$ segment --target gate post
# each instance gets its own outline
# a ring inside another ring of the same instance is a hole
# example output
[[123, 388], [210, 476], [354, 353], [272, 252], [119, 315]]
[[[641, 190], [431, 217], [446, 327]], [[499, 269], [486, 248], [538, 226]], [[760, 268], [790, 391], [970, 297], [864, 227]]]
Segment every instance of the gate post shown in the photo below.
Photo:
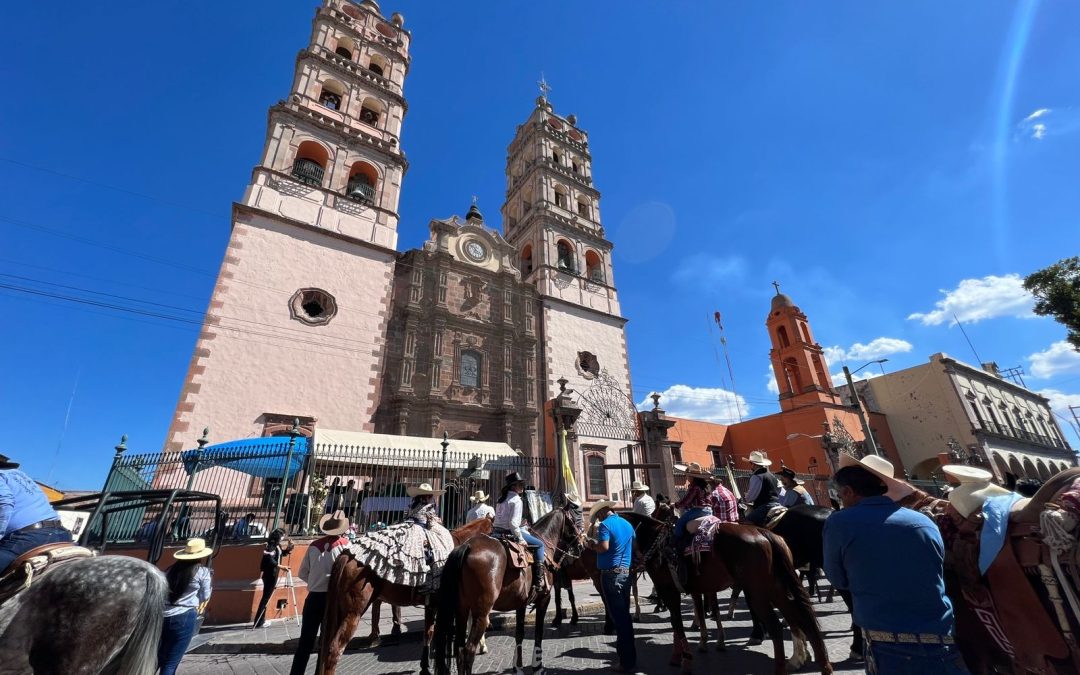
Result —
[[109, 491], [109, 485], [112, 478], [122, 460], [123, 455], [127, 448], [126, 443], [128, 438], [126, 434], [122, 434], [120, 443], [114, 447], [115, 454], [104, 484], [101, 492]]
[[666, 418], [665, 411], [659, 407], [660, 394], [654, 392], [651, 396], [654, 406], [652, 410], [639, 413], [644, 432], [644, 440], [646, 449], [647, 463], [659, 464], [659, 468], [649, 469], [651, 486], [657, 486], [653, 488], [653, 494], [659, 493], [661, 485], [665, 495], [673, 499], [675, 494], [674, 471], [674, 465], [671, 454], [667, 449], [665, 445], [668, 430], [675, 425], [674, 421]]
[[[565, 504], [567, 487], [563, 471], [567, 457], [576, 457], [577, 437], [574, 431], [574, 425], [582, 411], [580, 407], [572, 401], [566, 387], [568, 380], [561, 378], [557, 381], [560, 387], [560, 392], [551, 402], [551, 408], [554, 424], [554, 439], [556, 451], [556, 475], [554, 488], [552, 492], [552, 504], [557, 507]], [[562, 432], [566, 432], [566, 440], [565, 447], [561, 440]], [[583, 504], [585, 500], [583, 495], [579, 493], [578, 498]]]

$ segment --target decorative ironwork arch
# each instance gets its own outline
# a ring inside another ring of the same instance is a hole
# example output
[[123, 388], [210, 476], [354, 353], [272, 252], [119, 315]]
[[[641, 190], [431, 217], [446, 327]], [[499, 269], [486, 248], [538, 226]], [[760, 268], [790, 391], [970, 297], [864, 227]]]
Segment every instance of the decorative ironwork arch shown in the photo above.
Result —
[[579, 393], [577, 402], [581, 409], [581, 413], [577, 420], [575, 427], [578, 435], [595, 438], [602, 438], [622, 441], [639, 442], [642, 437], [640, 421], [636, 405], [627, 393], [623, 391], [618, 381], [603, 369], [585, 391]]

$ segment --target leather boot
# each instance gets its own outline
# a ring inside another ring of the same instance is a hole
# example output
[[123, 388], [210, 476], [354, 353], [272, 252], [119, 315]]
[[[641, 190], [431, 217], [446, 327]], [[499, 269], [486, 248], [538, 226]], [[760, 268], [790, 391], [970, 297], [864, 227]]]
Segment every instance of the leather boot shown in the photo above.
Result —
[[544, 574], [544, 560], [535, 554], [532, 563], [532, 573], [533, 577], [532, 582], [532, 594], [537, 595], [543, 590]]

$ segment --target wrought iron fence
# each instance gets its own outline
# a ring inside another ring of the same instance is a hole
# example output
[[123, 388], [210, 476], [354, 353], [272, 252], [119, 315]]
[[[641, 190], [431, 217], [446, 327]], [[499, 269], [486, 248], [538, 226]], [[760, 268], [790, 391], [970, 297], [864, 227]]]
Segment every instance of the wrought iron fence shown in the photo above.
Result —
[[[212, 508], [191, 507], [184, 512], [166, 515], [167, 542], [183, 540], [190, 536], [212, 536], [220, 526], [226, 541], [262, 539], [277, 525], [296, 535], [315, 533], [318, 519], [326, 512], [341, 509], [349, 516], [357, 532], [402, 521], [410, 503], [406, 488], [426, 482], [446, 492], [437, 502], [449, 528], [462, 524], [473, 504], [468, 497], [482, 489], [494, 503], [508, 473], [518, 471], [536, 493], [526, 500], [533, 512], [546, 510], [543, 503], [556, 482], [554, 460], [505, 454], [472, 454], [455, 451], [451, 440], [445, 458], [445, 482], [443, 478], [444, 455], [440, 451], [310, 443], [310, 438], [285, 436], [247, 440], [179, 452], [131, 454], [118, 450], [103, 491], [166, 489], [189, 489], [221, 496], [224, 513], [223, 523], [215, 523]], [[111, 519], [106, 537], [110, 542], [149, 542], [159, 513], [140, 508]]]

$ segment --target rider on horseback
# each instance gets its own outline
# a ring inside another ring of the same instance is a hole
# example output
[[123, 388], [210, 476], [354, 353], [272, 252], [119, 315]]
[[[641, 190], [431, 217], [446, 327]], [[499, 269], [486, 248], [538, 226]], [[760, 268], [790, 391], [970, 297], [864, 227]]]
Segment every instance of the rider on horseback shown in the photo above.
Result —
[[767, 469], [772, 463], [763, 451], [752, 451], [749, 456], [749, 461], [755, 468], [750, 480], [744, 499], [751, 507], [744, 519], [749, 523], [760, 526], [764, 526], [768, 519], [768, 514], [771, 509], [780, 505], [780, 499], [783, 493], [777, 477]]
[[71, 533], [63, 527], [58, 515], [39, 486], [26, 474], [18, 469], [19, 464], [11, 461], [5, 455], [0, 455], [0, 574], [7, 570], [10, 565], [23, 554], [37, 547], [52, 543], [73, 541]]
[[545, 546], [543, 541], [523, 526], [523, 502], [521, 495], [525, 488], [526, 480], [517, 472], [511, 472], [506, 478], [496, 508], [494, 527], [495, 533], [509, 536], [535, 549], [532, 567], [533, 578], [532, 588], [534, 595], [542, 591], [544, 579], [543, 566], [545, 558]]

